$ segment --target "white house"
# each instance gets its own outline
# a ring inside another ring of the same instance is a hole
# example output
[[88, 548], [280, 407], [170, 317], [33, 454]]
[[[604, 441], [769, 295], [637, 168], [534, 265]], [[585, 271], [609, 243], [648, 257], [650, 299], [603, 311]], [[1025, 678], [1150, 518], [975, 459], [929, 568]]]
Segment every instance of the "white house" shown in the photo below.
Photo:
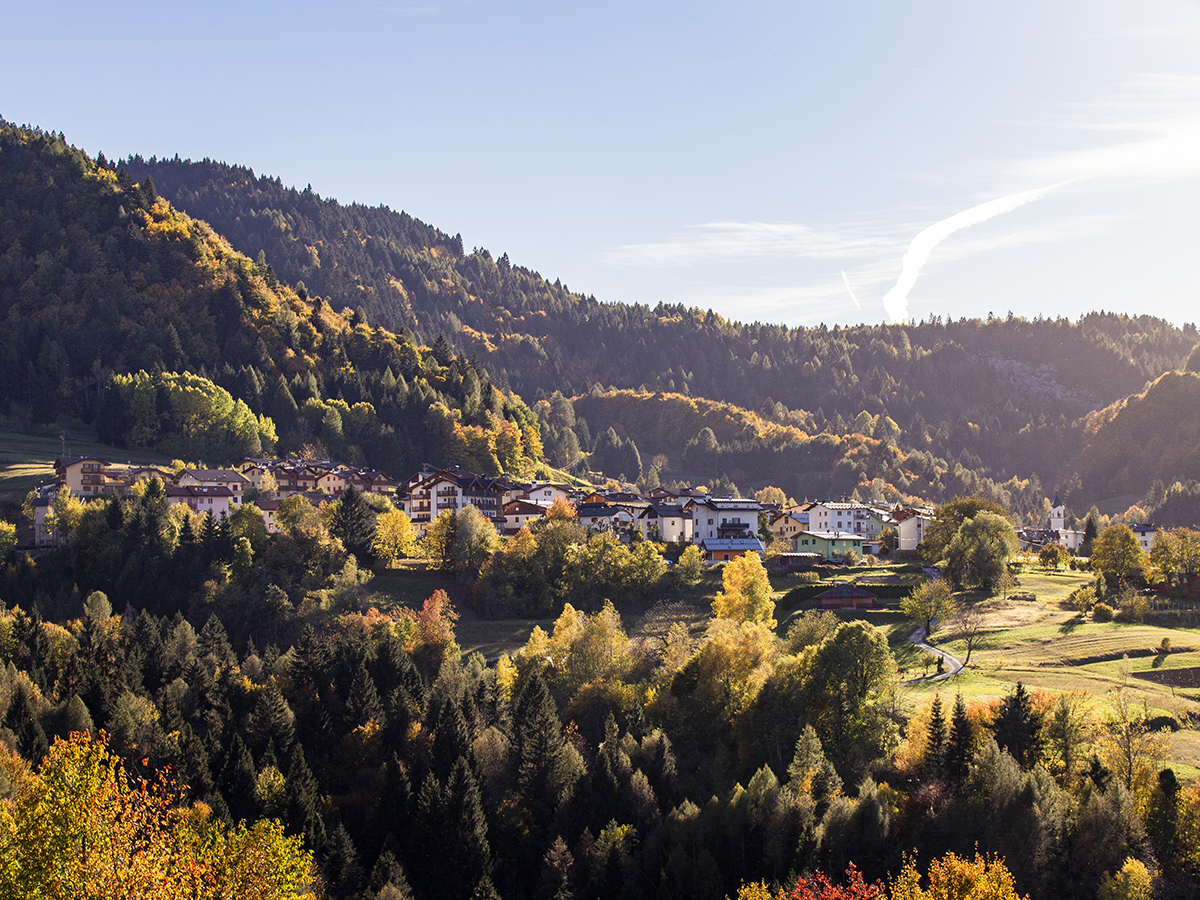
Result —
[[756, 536], [758, 525], [758, 516], [764, 509], [757, 501], [735, 498], [704, 498], [691, 498], [684, 506], [684, 510], [692, 515], [692, 542], [698, 544], [702, 541], [720, 538], [738, 538]]
[[898, 550], [905, 551], [915, 551], [923, 541], [925, 532], [932, 521], [932, 512], [926, 509], [921, 510], [903, 510], [893, 513], [898, 540]]
[[692, 517], [682, 506], [659, 503], [653, 503], [640, 512], [637, 521], [637, 525], [643, 536], [648, 539], [668, 543], [690, 542], [692, 538]]
[[844, 531], [853, 533], [868, 539], [878, 537], [886, 527], [894, 526], [889, 511], [856, 501], [827, 501], [812, 504], [808, 509], [808, 523], [811, 528], [818, 531]]

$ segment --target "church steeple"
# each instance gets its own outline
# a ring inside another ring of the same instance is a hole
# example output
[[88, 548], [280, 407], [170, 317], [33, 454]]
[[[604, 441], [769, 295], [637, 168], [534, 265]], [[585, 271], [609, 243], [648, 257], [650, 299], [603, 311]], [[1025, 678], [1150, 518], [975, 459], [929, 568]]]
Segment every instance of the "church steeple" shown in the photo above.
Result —
[[1061, 531], [1065, 530], [1065, 506], [1061, 503], [1057, 489], [1056, 490], [1051, 510], [1050, 521], [1050, 529], [1062, 532]]

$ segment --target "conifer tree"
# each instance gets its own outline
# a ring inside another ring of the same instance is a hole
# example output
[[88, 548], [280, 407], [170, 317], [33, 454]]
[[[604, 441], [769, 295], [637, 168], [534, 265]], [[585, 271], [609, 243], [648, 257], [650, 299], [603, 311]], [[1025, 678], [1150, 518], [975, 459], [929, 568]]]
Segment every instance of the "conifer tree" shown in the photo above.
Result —
[[932, 704], [931, 716], [928, 729], [925, 753], [926, 766], [932, 775], [939, 776], [944, 770], [947, 745], [947, 724], [945, 719], [941, 697], [940, 693], [935, 695]]
[[338, 896], [354, 896], [362, 887], [365, 877], [355, 844], [343, 824], [339, 823], [330, 835], [325, 854], [325, 869], [327, 880]]
[[199, 636], [197, 650], [199, 655], [210, 669], [232, 668], [236, 665], [237, 661], [224, 626], [216, 615], [211, 614]]
[[360, 491], [349, 484], [337, 506], [330, 524], [330, 532], [341, 540], [344, 547], [365, 565], [374, 560], [375, 522], [374, 513], [364, 500]]
[[996, 740], [1000, 747], [1009, 752], [1023, 768], [1029, 769], [1036, 763], [1040, 755], [1041, 743], [1041, 714], [1034, 711], [1029, 695], [1022, 683], [1018, 682], [1013, 693], [1003, 700], [999, 713], [993, 726]]
[[375, 684], [364, 663], [359, 661], [346, 701], [346, 713], [347, 723], [350, 729], [362, 726], [372, 721], [382, 726], [384, 722], [383, 710]]
[[528, 677], [515, 706], [516, 739], [515, 746], [518, 762], [517, 780], [520, 797], [536, 829], [548, 826], [555, 812], [565, 799], [571, 786], [562, 727], [554, 702], [538, 670], [534, 669]]
[[471, 747], [471, 735], [459, 701], [451, 697], [441, 704], [434, 728], [430, 764], [431, 770], [441, 779], [448, 778], [458, 760], [464, 758], [473, 758]]
[[945, 752], [945, 766], [946, 774], [955, 785], [961, 785], [967, 776], [972, 758], [972, 751], [974, 744], [974, 735], [963, 696], [960, 692], [956, 697], [951, 717], [950, 729]]
[[257, 816], [258, 811], [255, 799], [255, 789], [257, 782], [257, 775], [251, 754], [239, 735], [235, 735], [229, 749], [221, 775], [220, 786], [234, 823], [241, 821], [252, 822]]
[[22, 684], [13, 696], [4, 720], [4, 725], [14, 734], [18, 751], [28, 760], [37, 763], [45, 755], [50, 747], [44, 729], [34, 711], [28, 688]]
[[310, 849], [319, 852], [326, 844], [326, 830], [318, 808], [320, 803], [319, 786], [307, 762], [302, 745], [297, 741], [292, 748], [286, 776], [288, 793], [286, 823], [291, 833], [303, 836], [306, 844]]

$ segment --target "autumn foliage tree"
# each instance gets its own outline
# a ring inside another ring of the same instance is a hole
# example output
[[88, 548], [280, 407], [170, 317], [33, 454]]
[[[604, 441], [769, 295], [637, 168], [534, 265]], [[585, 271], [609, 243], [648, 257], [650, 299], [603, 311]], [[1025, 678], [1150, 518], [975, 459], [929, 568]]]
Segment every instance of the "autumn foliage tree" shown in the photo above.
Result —
[[297, 838], [285, 836], [278, 822], [266, 820], [229, 829], [213, 817], [206, 806], [178, 807], [175, 787], [162, 774], [150, 781], [132, 777], [105, 745], [81, 733], [55, 743], [36, 773], [10, 754], [0, 761], [0, 767], [13, 787], [10, 796], [0, 803], [0, 896], [29, 898], [101, 897], [121, 900], [147, 897], [196, 900], [236, 897], [251, 900], [308, 897], [312, 860]]

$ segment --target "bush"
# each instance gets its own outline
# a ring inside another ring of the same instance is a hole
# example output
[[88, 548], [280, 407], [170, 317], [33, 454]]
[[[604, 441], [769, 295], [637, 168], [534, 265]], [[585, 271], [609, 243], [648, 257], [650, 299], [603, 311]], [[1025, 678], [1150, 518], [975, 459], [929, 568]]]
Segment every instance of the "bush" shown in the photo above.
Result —
[[1092, 609], [1093, 620], [1097, 622], [1111, 622], [1114, 617], [1114, 609], [1106, 603], [1101, 602], [1095, 604]]
[[1097, 601], [1097, 594], [1094, 586], [1089, 585], [1078, 588], [1072, 592], [1068, 599], [1069, 604], [1082, 615], [1085, 615], [1093, 606]]
[[1118, 599], [1119, 607], [1116, 617], [1117, 621], [1128, 623], [1142, 623], [1150, 607], [1149, 601], [1146, 596], [1127, 586], [1121, 592]]

